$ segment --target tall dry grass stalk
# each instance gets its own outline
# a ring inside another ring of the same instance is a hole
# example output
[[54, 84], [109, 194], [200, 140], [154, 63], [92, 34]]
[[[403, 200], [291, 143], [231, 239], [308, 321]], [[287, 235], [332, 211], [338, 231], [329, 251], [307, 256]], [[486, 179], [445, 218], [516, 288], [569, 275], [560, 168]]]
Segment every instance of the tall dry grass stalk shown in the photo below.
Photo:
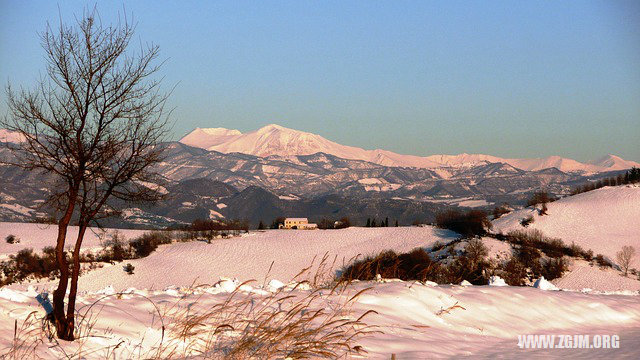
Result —
[[0, 357], [0, 359], [7, 360], [17, 360], [38, 358], [37, 351], [39, 345], [43, 343], [42, 333], [41, 329], [37, 326], [39, 324], [38, 311], [34, 311], [29, 313], [23, 322], [19, 326], [17, 319], [14, 323], [13, 339], [9, 348], [4, 351]]
[[[173, 306], [164, 316], [170, 326], [169, 331], [170, 337], [166, 343], [156, 349], [155, 358], [167, 358], [195, 356], [208, 359], [287, 358], [297, 359], [314, 357], [337, 358], [353, 353], [364, 353], [364, 349], [357, 345], [357, 340], [364, 336], [378, 331], [364, 322], [365, 317], [376, 311], [370, 310], [357, 317], [353, 317], [352, 305], [368, 288], [356, 292], [352, 291], [349, 282], [328, 283], [335, 259], [330, 263], [326, 253], [315, 266], [315, 259], [311, 265], [298, 273], [289, 287], [282, 287], [272, 292], [246, 292], [241, 290], [254, 281], [248, 281], [239, 285], [224, 301], [207, 308], [196, 310], [191, 306]], [[192, 304], [198, 302], [198, 297], [181, 299]]]
[[[152, 326], [158, 327], [161, 335], [151, 346], [142, 346], [143, 338], [138, 346], [124, 345], [124, 340], [109, 346], [86, 346], [84, 342], [93, 337], [106, 337], [110, 335], [95, 329], [101, 315], [103, 299], [123, 294], [106, 295], [80, 309], [77, 313], [77, 340], [72, 343], [61, 344], [49, 336], [49, 342], [43, 326], [37, 326], [39, 321], [35, 312], [25, 320], [20, 328], [16, 327], [14, 343], [2, 358], [11, 359], [35, 358], [37, 350], [45, 350], [66, 359], [103, 358], [152, 359], [179, 359], [190, 358], [207, 359], [338, 358], [355, 353], [367, 353], [357, 342], [364, 336], [377, 332], [376, 328], [366, 324], [365, 318], [376, 311], [370, 310], [359, 316], [355, 316], [351, 306], [368, 288], [357, 291], [349, 282], [330, 282], [332, 266], [326, 254], [317, 264], [313, 263], [296, 275], [290, 285], [266, 291], [266, 276], [261, 288], [250, 287], [256, 281], [248, 281], [238, 285], [220, 301], [212, 301], [209, 285], [194, 286], [181, 292], [185, 295], [167, 306], [158, 306], [151, 298], [138, 294], [126, 294], [141, 297], [153, 305], [155, 312]], [[47, 345], [49, 349], [38, 348], [42, 344]], [[212, 295], [217, 298], [223, 294]]]

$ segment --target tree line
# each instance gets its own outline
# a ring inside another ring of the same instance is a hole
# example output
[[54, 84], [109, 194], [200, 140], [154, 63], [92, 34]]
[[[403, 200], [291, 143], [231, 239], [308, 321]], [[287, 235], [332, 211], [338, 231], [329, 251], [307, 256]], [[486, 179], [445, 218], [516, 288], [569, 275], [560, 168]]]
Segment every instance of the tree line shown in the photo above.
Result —
[[601, 188], [607, 186], [618, 186], [637, 183], [640, 182], [640, 169], [633, 167], [624, 174], [620, 174], [614, 177], [610, 177], [599, 180], [596, 182], [591, 182], [575, 188], [571, 193], [571, 195], [574, 195], [590, 191]]

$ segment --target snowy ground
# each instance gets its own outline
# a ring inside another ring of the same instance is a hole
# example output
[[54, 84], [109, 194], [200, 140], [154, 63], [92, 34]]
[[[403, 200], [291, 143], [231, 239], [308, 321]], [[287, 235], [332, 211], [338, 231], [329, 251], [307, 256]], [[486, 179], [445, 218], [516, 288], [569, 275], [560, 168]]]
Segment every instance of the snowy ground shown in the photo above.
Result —
[[626, 290], [635, 291], [640, 291], [640, 283], [636, 276], [631, 275], [624, 277], [621, 272], [607, 267], [601, 268], [597, 266], [581, 260], [576, 260], [570, 266], [568, 271], [560, 278], [552, 281], [555, 285], [562, 289], [579, 290], [591, 289], [599, 291], [622, 291]]
[[[0, 260], [6, 259], [8, 255], [17, 253], [20, 249], [31, 248], [36, 252], [41, 252], [42, 248], [49, 246], [55, 246], [57, 235], [57, 225], [28, 223], [0, 222]], [[83, 251], [87, 251], [102, 248], [102, 241], [109, 238], [109, 233], [113, 233], [115, 229], [104, 230], [96, 228], [90, 228], [85, 234], [82, 246]], [[66, 240], [67, 248], [73, 249], [78, 231], [78, 226], [69, 226]], [[125, 229], [117, 231], [127, 238], [131, 239], [145, 232], [144, 230], [136, 230]], [[21, 241], [16, 244], [9, 244], [4, 240], [9, 235], [14, 235]]]
[[227, 239], [216, 239], [210, 244], [198, 241], [159, 246], [157, 251], [145, 258], [126, 261], [135, 266], [135, 275], [129, 276], [122, 270], [122, 263], [91, 271], [80, 278], [79, 288], [85, 290], [98, 290], [111, 285], [117, 292], [132, 287], [150, 289], [163, 289], [168, 286], [188, 286], [194, 284], [211, 284], [223, 277], [236, 278], [241, 281], [249, 280], [280, 279], [292, 279], [300, 270], [311, 265], [315, 257], [315, 265], [326, 253], [333, 271], [339, 269], [351, 259], [357, 256], [373, 255], [385, 250], [392, 249], [399, 252], [406, 252], [418, 247], [428, 247], [436, 241], [446, 242], [456, 238], [456, 234], [450, 231], [426, 227], [352, 228], [347, 229], [302, 231], [290, 230], [269, 230], [262, 232], [252, 232], [246, 236]]
[[[529, 287], [464, 286], [453, 285], [439, 286], [399, 281], [355, 283], [349, 291], [354, 293], [369, 286], [373, 287], [354, 303], [351, 316], [357, 317], [368, 310], [376, 310], [366, 321], [382, 331], [358, 342], [369, 354], [353, 357], [388, 359], [393, 352], [398, 359], [453, 358], [469, 355], [480, 358], [545, 358], [551, 356], [575, 358], [640, 358], [640, 304], [636, 280], [622, 279], [619, 272], [605, 270], [577, 261], [572, 266], [574, 271], [553, 283], [567, 289], [598, 288], [593, 284], [604, 284], [612, 287], [600, 289], [613, 291], [628, 289], [624, 292], [610, 293], [571, 291], [546, 291]], [[147, 258], [128, 261], [136, 267], [133, 275], [126, 275], [120, 263], [85, 273], [80, 279], [80, 303], [89, 304], [114, 291], [129, 291], [129, 295], [108, 297], [95, 306], [97, 321], [94, 330], [102, 337], [88, 337], [83, 345], [87, 358], [104, 358], [106, 349], [90, 355], [89, 350], [113, 346], [123, 341], [116, 358], [135, 358], [134, 354], [152, 349], [160, 339], [159, 323], [149, 299], [162, 310], [179, 303], [197, 308], [206, 308], [223, 301], [234, 287], [231, 280], [219, 282], [222, 277], [240, 280], [256, 279], [252, 286], [243, 288], [242, 293], [263, 297], [262, 284], [269, 284], [271, 279], [289, 281], [302, 269], [327, 253], [331, 262], [337, 254], [337, 262], [328, 270], [329, 275], [353, 257], [373, 254], [389, 249], [401, 252], [455, 239], [455, 233], [430, 227], [386, 228], [353, 228], [338, 230], [294, 231], [277, 230], [251, 233], [243, 237], [213, 240], [211, 244], [200, 242], [177, 243], [161, 246]], [[50, 291], [56, 284], [43, 282], [11, 285], [0, 289], [0, 348], [6, 348], [13, 337], [14, 320], [22, 321], [31, 311], [43, 312], [33, 297], [41, 291]], [[620, 349], [519, 349], [518, 334], [619, 335]], [[27, 225], [3, 226], [22, 238], [21, 247], [43, 248], [50, 235], [41, 235], [39, 231], [55, 231], [54, 227], [44, 230]], [[510, 250], [507, 244], [484, 237], [492, 258], [506, 258]], [[44, 358], [61, 358], [59, 350], [42, 344], [38, 350]], [[323, 301], [329, 306], [340, 299], [327, 295]], [[64, 345], [67, 352], [73, 352], [77, 343]], [[193, 291], [193, 284], [210, 284]], [[126, 238], [134, 237], [138, 233], [124, 232]], [[622, 287], [612, 283], [612, 279], [619, 279]]]
[[[475, 358], [547, 358], [551, 356], [574, 358], [638, 358], [640, 354], [640, 302], [637, 295], [600, 295], [561, 291], [546, 291], [529, 287], [439, 286], [417, 283], [392, 281], [380, 283], [363, 282], [352, 285], [347, 296], [372, 285], [353, 305], [350, 316], [357, 317], [369, 310], [377, 311], [366, 318], [369, 325], [376, 325], [381, 332], [357, 341], [368, 353], [353, 358], [388, 359], [393, 352], [400, 359], [453, 358], [471, 355]], [[192, 312], [196, 313], [224, 300], [233, 287], [227, 282], [222, 285], [197, 289], [171, 289], [164, 291], [130, 290], [128, 295], [107, 297], [91, 310], [100, 313], [93, 331], [103, 336], [84, 339], [82, 347], [87, 359], [104, 357], [106, 350], [90, 352], [123, 342], [116, 352], [116, 358], [137, 358], [135, 354], [147, 352], [159, 343], [161, 331], [157, 311], [152, 307], [150, 300], [158, 306], [161, 314], [174, 306], [190, 306]], [[518, 336], [527, 334], [572, 335], [619, 335], [621, 344], [618, 349], [522, 349], [518, 347]], [[0, 289], [0, 347], [5, 348], [11, 343], [14, 319], [22, 320], [32, 311], [42, 312], [34, 298], [36, 292]], [[79, 299], [79, 304], [91, 304], [109, 292], [84, 294]], [[57, 350], [41, 345], [38, 352], [45, 358], [58, 358], [63, 355]], [[64, 347], [67, 354], [77, 351], [77, 343], [65, 343]], [[322, 301], [328, 306], [340, 300], [335, 295], [325, 297]], [[259, 290], [246, 286], [242, 294]], [[171, 327], [167, 327], [165, 338], [171, 338]], [[306, 290], [294, 290], [299, 294]], [[257, 300], [261, 295], [253, 293]], [[170, 323], [171, 316], [164, 319]]]
[[501, 217], [493, 222], [493, 231], [506, 233], [512, 230], [520, 230], [524, 229], [520, 224], [521, 220], [530, 215], [534, 217], [534, 222], [527, 227], [538, 229], [548, 236], [560, 238], [567, 244], [574, 242], [585, 249], [592, 249], [596, 255], [600, 253], [615, 261], [616, 254], [623, 246], [628, 245], [635, 247], [637, 254], [631, 267], [640, 268], [640, 185], [628, 185], [626, 186], [606, 187], [573, 196], [567, 197], [548, 204], [548, 215], [540, 216], [536, 210], [528, 208], [512, 212]]

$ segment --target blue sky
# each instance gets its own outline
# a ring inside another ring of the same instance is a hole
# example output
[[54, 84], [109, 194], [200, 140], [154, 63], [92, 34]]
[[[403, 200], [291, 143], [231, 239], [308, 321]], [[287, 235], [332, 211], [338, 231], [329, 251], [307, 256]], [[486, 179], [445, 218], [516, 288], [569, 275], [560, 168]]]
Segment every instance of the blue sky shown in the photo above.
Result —
[[[248, 131], [272, 123], [319, 134], [339, 143], [371, 149], [378, 148], [416, 155], [471, 153], [483, 153], [506, 157], [536, 157], [559, 155], [585, 161], [610, 153], [640, 162], [640, 1], [178, 1], [98, 2], [102, 22], [111, 22], [123, 8], [138, 21], [137, 35], [141, 40], [156, 43], [167, 62], [161, 71], [167, 88], [177, 84], [169, 104], [175, 108], [173, 132], [176, 139], [196, 127], [225, 127]], [[66, 22], [72, 21], [88, 3], [80, 1], [0, 1], [0, 82], [31, 87], [45, 66], [37, 34], [48, 22], [57, 23], [59, 12]], [[1, 93], [0, 113], [6, 114], [6, 94]]]

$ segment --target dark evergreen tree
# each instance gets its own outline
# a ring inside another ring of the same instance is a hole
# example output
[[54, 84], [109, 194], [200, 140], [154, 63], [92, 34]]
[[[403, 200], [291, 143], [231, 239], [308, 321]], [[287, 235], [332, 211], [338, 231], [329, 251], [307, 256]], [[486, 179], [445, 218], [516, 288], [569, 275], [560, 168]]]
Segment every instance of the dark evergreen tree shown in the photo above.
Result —
[[367, 218], [366, 226], [364, 227], [371, 227], [371, 219], [369, 218]]
[[262, 220], [261, 219], [258, 225], [258, 230], [264, 230], [265, 228], [265, 226]]

